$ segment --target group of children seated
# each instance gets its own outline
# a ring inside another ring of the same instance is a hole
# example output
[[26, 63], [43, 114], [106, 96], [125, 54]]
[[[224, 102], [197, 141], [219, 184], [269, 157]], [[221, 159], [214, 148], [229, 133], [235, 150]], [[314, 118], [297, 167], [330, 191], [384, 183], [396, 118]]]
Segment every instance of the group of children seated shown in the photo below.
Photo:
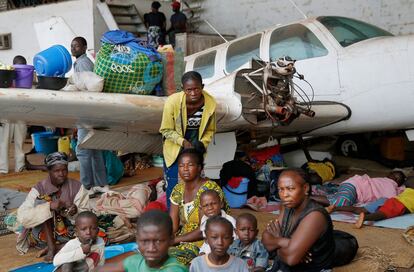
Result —
[[257, 237], [258, 233], [257, 220], [252, 214], [244, 213], [238, 216], [236, 220], [221, 209], [222, 205], [218, 192], [211, 190], [206, 190], [201, 196], [201, 201], [200, 205], [204, 215], [201, 220], [200, 228], [206, 240], [200, 250], [200, 255], [193, 260], [189, 268], [181, 264], [174, 258], [169, 256], [169, 248], [173, 245], [174, 236], [171, 217], [165, 212], [158, 210], [151, 210], [144, 213], [138, 218], [136, 239], [138, 247], [138, 252], [123, 259], [118, 257], [116, 262], [109, 261], [105, 264], [104, 253], [104, 241], [98, 237], [98, 220], [94, 213], [87, 211], [78, 214], [75, 223], [76, 238], [70, 241], [55, 255], [53, 263], [57, 266], [56, 271], [168, 271], [256, 271], [265, 271], [268, 265], [268, 252]]

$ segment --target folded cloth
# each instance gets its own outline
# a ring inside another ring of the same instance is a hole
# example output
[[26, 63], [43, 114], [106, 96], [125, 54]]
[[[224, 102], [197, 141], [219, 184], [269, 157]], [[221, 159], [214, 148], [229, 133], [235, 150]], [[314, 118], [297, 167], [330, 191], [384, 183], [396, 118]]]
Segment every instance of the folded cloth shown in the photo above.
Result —
[[385, 218], [393, 218], [404, 214], [406, 210], [406, 207], [400, 201], [395, 198], [390, 198], [385, 202], [383, 206], [380, 207], [378, 211], [382, 213], [387, 217]]
[[146, 205], [148, 200], [151, 193], [151, 189], [146, 185], [142, 184], [139, 184], [134, 186], [125, 194], [117, 192], [111, 191], [104, 194], [97, 200], [96, 205], [96, 210], [103, 213], [124, 216], [128, 218], [135, 218], [141, 215]]
[[414, 213], [414, 189], [410, 188], [406, 188], [402, 193], [396, 196], [396, 200], [397, 199], [402, 203], [403, 203], [406, 208], [411, 212], [409, 213]]
[[238, 188], [243, 179], [243, 177], [232, 177], [228, 182], [227, 184], [232, 188]]

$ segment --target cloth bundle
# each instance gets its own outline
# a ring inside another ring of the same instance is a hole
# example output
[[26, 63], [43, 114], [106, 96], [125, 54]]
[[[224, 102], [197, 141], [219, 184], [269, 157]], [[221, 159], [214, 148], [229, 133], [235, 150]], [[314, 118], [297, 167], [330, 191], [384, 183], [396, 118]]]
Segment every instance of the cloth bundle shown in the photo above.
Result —
[[94, 71], [95, 73], [105, 79], [103, 92], [136, 94], [147, 95], [151, 94], [157, 84], [161, 81], [163, 73], [163, 67], [159, 53], [154, 49], [146, 46], [139, 42], [135, 36], [130, 32], [118, 30], [106, 32], [101, 39], [102, 45], [97, 55]]
[[151, 189], [146, 185], [142, 184], [139, 184], [134, 186], [125, 194], [113, 191], [108, 192], [104, 194], [97, 200], [96, 204], [96, 208], [97, 212], [111, 214], [115, 215], [124, 216], [128, 218], [134, 218], [138, 217], [142, 214], [147, 203], [151, 193]]

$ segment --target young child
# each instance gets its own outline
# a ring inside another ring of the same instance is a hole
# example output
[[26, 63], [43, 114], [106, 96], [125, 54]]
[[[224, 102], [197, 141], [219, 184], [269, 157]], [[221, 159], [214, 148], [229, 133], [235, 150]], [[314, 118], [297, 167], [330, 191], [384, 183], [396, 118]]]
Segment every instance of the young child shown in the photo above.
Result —
[[267, 251], [261, 241], [257, 239], [258, 230], [257, 225], [257, 220], [254, 215], [247, 213], [243, 213], [237, 218], [236, 223], [236, 233], [238, 237], [229, 248], [228, 253], [242, 259], [247, 263], [249, 270], [254, 272], [265, 271], [268, 265], [268, 259], [269, 255]]
[[366, 213], [365, 211], [361, 212], [359, 217], [355, 225], [358, 229], [362, 227], [364, 221], [377, 221], [385, 219], [397, 217], [402, 215], [406, 213], [414, 213], [414, 182], [412, 181], [406, 183], [406, 189], [400, 194], [394, 197], [387, 199], [384, 203], [376, 212], [372, 213]]
[[244, 272], [249, 272], [246, 264], [242, 259], [228, 254], [227, 252], [234, 239], [233, 238], [233, 226], [231, 222], [224, 218], [219, 216], [215, 216], [208, 219], [206, 225], [206, 239], [211, 249], [210, 253], [195, 258], [191, 263], [190, 272], [209, 271], [221, 271]]
[[[200, 228], [205, 238], [205, 231], [206, 223], [208, 219], [214, 216], [220, 216], [226, 219], [231, 222], [235, 229], [236, 224], [236, 220], [232, 216], [228, 215], [225, 211], [221, 209], [222, 207], [222, 203], [219, 195], [217, 191], [213, 190], [205, 190], [200, 196], [200, 206], [203, 213], [203, 218], [202, 216], [200, 224]], [[200, 249], [200, 254], [206, 254], [210, 253], [210, 248], [207, 242], [204, 242]], [[236, 240], [236, 235], [234, 232], [234, 237]]]
[[143, 213], [137, 222], [137, 233], [136, 238], [140, 254], [133, 254], [120, 262], [107, 264], [97, 270], [99, 271], [114, 272], [128, 271], [126, 272], [146, 272], [150, 271], [173, 272], [188, 272], [188, 268], [179, 263], [176, 259], [168, 255], [168, 250], [173, 241], [173, 225], [172, 220], [168, 214], [162, 211], [156, 210], [151, 210]]
[[99, 265], [103, 265], [105, 261], [104, 254], [105, 243], [102, 238], [97, 237], [99, 231], [97, 215], [89, 211], [83, 211], [77, 215], [75, 222], [75, 231], [77, 238], [73, 239], [66, 243], [62, 249], [56, 254], [53, 260], [53, 264], [57, 267], [54, 271], [60, 271], [64, 272], [69, 271], [91, 271]]

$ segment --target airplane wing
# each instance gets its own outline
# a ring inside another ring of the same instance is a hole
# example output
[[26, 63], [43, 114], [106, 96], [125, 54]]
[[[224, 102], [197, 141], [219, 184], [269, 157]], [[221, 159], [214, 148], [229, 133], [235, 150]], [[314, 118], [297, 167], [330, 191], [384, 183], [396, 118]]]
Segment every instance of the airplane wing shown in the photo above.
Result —
[[[161, 136], [158, 132], [161, 121], [165, 97], [104, 93], [55, 91], [38, 89], [0, 89], [0, 120], [17, 121], [24, 121], [29, 125], [36, 125], [56, 127], [73, 128], [77, 126], [88, 128], [90, 132], [80, 146], [87, 148], [149, 153], [161, 153], [162, 147], [162, 141]], [[317, 113], [313, 119], [303, 115], [287, 126], [272, 127], [265, 123], [257, 124], [251, 124], [230, 105], [239, 103], [236, 96], [226, 98], [217, 97], [217, 109], [218, 131], [221, 132], [252, 129], [258, 131], [267, 137], [271, 134], [277, 136], [285, 136], [302, 134], [344, 119], [349, 116], [349, 112], [345, 106], [335, 102], [315, 103], [312, 109]]]

